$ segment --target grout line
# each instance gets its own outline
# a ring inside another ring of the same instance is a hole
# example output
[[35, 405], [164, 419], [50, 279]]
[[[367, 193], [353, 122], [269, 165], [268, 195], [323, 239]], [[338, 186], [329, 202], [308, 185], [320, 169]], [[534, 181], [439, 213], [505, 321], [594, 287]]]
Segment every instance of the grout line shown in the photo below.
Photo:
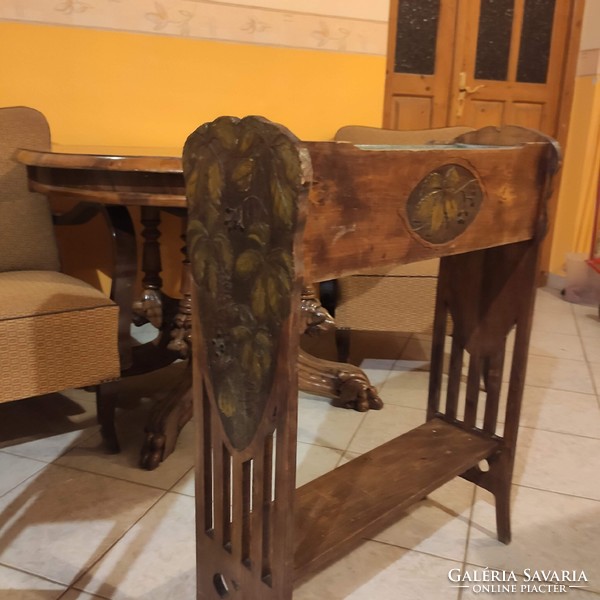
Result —
[[[15, 485], [4, 492], [0, 494], [0, 499], [1, 499], [14, 490], [31, 479], [39, 475], [40, 471], [44, 470], [44, 466], [48, 466], [48, 464], [41, 461], [36, 461], [41, 463], [40, 469], [39, 469]], [[15, 455], [10, 455], [13, 456]]]
[[[475, 484], [473, 484], [473, 489], [471, 499], [471, 504], [469, 512], [467, 531], [464, 550], [462, 563], [461, 568], [464, 573], [467, 563], [467, 558], [469, 545], [471, 537], [472, 523], [476, 498], [477, 490], [478, 486]], [[457, 600], [461, 600], [464, 592], [464, 588], [459, 588]]]
[[[522, 425], [519, 425], [519, 430], [524, 429], [528, 430], [539, 431], [560, 435], [570, 436], [576, 438], [581, 438], [583, 439], [600, 441], [600, 437], [597, 436], [587, 435], [571, 432], [560, 431], [539, 427], [534, 427]], [[506, 423], [502, 423], [503, 425]]]
[[600, 503], [600, 499], [587, 496], [583, 496], [561, 491], [553, 490], [545, 488], [536, 487], [529, 485], [518, 483], [513, 482], [512, 485], [517, 487], [554, 494], [565, 497], [574, 498]]
[[[40, 579], [40, 580], [55, 584], [67, 588], [69, 586], [63, 582], [53, 579], [47, 576], [24, 569], [15, 565], [6, 563], [0, 560], [0, 565], [11, 570], [19, 572]], [[68, 590], [66, 589], [62, 592], [60, 597]]]
[[600, 399], [598, 385], [597, 387], [592, 364], [589, 358], [589, 354], [583, 341], [583, 337], [579, 321], [575, 312], [574, 306], [571, 306], [571, 310], [575, 321], [575, 325], [579, 336], [588, 370], [589, 375], [596, 397], [597, 403], [600, 410]]
[[86, 575], [92, 571], [94, 567], [102, 561], [106, 556], [127, 534], [138, 523], [147, 516], [150, 511], [170, 492], [164, 491], [159, 496], [137, 519], [130, 523], [115, 540], [112, 544], [111, 544], [93, 561], [86, 567], [82, 567], [78, 573], [74, 577], [69, 587], [73, 587], [79, 591], [82, 591], [94, 595], [94, 592], [89, 592], [83, 588], [76, 587], [79, 581], [81, 581]]
[[47, 465], [89, 474], [110, 479], [124, 482], [162, 492], [168, 492], [169, 490], [159, 486], [140, 482], [111, 474], [101, 473], [96, 471], [74, 466], [55, 463], [46, 463]]

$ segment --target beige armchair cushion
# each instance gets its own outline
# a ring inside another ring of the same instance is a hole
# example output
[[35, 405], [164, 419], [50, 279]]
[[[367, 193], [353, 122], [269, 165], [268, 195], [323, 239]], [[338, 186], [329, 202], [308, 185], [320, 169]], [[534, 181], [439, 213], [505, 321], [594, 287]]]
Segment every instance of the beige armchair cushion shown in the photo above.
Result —
[[118, 307], [101, 292], [83, 282], [61, 273], [49, 271], [0, 272], [0, 403], [74, 387], [92, 385], [119, 378], [120, 370], [117, 348], [117, 335]]
[[400, 266], [387, 270], [379, 270], [338, 280], [338, 294], [335, 315], [336, 327], [370, 331], [388, 331], [429, 333], [432, 329], [439, 260], [435, 259]]

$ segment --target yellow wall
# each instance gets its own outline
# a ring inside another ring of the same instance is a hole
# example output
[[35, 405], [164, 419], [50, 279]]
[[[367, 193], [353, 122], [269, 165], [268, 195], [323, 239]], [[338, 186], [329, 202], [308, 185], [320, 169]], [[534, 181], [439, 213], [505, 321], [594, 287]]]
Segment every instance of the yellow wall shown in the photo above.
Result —
[[600, 86], [597, 75], [576, 78], [574, 96], [567, 145], [567, 151], [563, 165], [559, 197], [555, 222], [549, 272], [563, 276], [566, 254], [571, 252], [590, 253], [594, 228], [594, 218], [600, 159]]
[[29, 104], [45, 113], [51, 125], [54, 140], [61, 144], [86, 143], [117, 145], [182, 145], [186, 135], [197, 125], [223, 114], [239, 115], [260, 114], [285, 125], [303, 139], [329, 139], [339, 126], [352, 123], [381, 125], [385, 64], [385, 57], [209, 41], [176, 37], [4, 22], [0, 24], [0, 50], [3, 56], [0, 105]]
[[[1, 22], [0, 27], [0, 53], [3, 57], [0, 82], [0, 106], [27, 105], [41, 110], [49, 120], [54, 142], [62, 144], [182, 146], [186, 136], [197, 126], [220, 115], [259, 114], [283, 124], [302, 139], [329, 139], [340, 126], [348, 124], [381, 125], [386, 57], [210, 41], [184, 38], [33, 24]], [[75, 246], [96, 239], [94, 250], [105, 254], [103, 234], [99, 224], [62, 238], [64, 269], [106, 289], [106, 276], [95, 272]], [[179, 224], [167, 215], [163, 229], [165, 238], [171, 240], [162, 264], [180, 260]], [[175, 270], [167, 268], [164, 273], [168, 290], [177, 289]]]

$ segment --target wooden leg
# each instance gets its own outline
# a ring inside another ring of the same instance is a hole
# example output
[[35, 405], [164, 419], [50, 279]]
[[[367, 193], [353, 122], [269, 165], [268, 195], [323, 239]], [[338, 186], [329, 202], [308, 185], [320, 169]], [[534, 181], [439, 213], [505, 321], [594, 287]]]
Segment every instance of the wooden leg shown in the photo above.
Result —
[[191, 370], [189, 364], [182, 377], [176, 386], [157, 400], [145, 429], [145, 440], [141, 452], [140, 462], [142, 467], [149, 470], [153, 470], [174, 451], [180, 431], [192, 417], [192, 393]]
[[379, 397], [376, 390], [370, 383], [364, 372], [359, 368], [353, 365], [319, 359], [310, 355], [301, 349], [298, 360], [299, 388], [304, 391], [330, 398], [334, 406], [353, 409], [362, 412], [372, 409], [378, 410], [383, 407], [383, 403]]
[[177, 310], [173, 320], [173, 327], [171, 333], [171, 340], [168, 346], [169, 349], [176, 352], [183, 358], [188, 358], [191, 347], [191, 278], [190, 262], [187, 253], [186, 238], [185, 233], [187, 225], [187, 219], [183, 216], [182, 223], [183, 228], [181, 238], [184, 244], [181, 250], [183, 256], [180, 294], [181, 292], [181, 299], [178, 303]]
[[335, 337], [338, 360], [340, 362], [347, 362], [349, 358], [350, 350], [351, 330], [347, 328], [338, 328], [335, 332]]
[[[381, 409], [383, 404], [377, 393], [376, 389], [372, 386], [364, 372], [358, 367], [345, 363], [340, 363], [316, 358], [301, 349], [298, 356], [299, 388], [304, 391], [331, 398], [334, 406], [354, 409], [362, 412], [372, 409]], [[305, 333], [309, 335], [317, 335], [334, 327], [334, 320], [317, 298], [313, 286], [308, 286], [303, 290], [301, 300], [301, 318], [300, 333]]]
[[[146, 433], [140, 460], [142, 467], [150, 470], [154, 469], [173, 452], [181, 429], [192, 417], [191, 369], [187, 368], [184, 376], [178, 383], [176, 387], [157, 399], [145, 428]], [[182, 298], [177, 304], [174, 313], [165, 324], [162, 333], [162, 341], [168, 354], [180, 358], [189, 359], [191, 346], [191, 276], [185, 242], [182, 251], [184, 258], [182, 265], [181, 286], [180, 290]], [[184, 230], [187, 221], [184, 216], [182, 220]], [[185, 234], [181, 237], [185, 241]]]
[[120, 452], [120, 447], [117, 436], [115, 426], [115, 413], [118, 396], [118, 381], [104, 383], [97, 386], [96, 390], [97, 402], [97, 415], [98, 421], [101, 427], [100, 431], [106, 448], [109, 453], [116, 453]]
[[506, 485], [503, 485], [501, 489], [497, 491], [495, 495], [496, 507], [496, 519], [498, 540], [507, 545], [511, 540], [510, 506], [510, 481], [508, 481]]
[[143, 292], [141, 298], [134, 303], [134, 314], [137, 322], [142, 323], [148, 321], [158, 328], [161, 327], [163, 317], [162, 296], [162, 279], [160, 275], [162, 269], [160, 251], [160, 209], [156, 207], [141, 207], [141, 216], [143, 244], [142, 267], [144, 274], [142, 281]]

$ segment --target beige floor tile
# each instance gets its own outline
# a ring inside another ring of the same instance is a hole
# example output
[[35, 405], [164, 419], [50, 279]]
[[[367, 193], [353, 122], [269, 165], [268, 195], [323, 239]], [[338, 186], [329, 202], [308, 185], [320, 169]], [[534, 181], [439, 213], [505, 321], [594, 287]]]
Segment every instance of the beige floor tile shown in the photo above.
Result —
[[413, 334], [400, 355], [400, 360], [419, 361], [424, 363], [423, 369], [428, 367], [431, 356], [431, 348], [432, 338], [430, 335], [422, 334]]
[[[99, 435], [97, 425], [86, 429], [71, 431], [55, 435], [51, 435], [41, 436], [26, 442], [19, 443], [3, 448], [4, 452], [19, 456], [49, 463], [53, 462], [80, 444], [90, 443], [89, 440]], [[103, 448], [98, 444], [96, 451], [103, 456], [107, 455]]]
[[600, 440], [572, 435], [525, 428], [521, 428], [519, 433], [513, 482], [529, 487], [600, 500]]
[[[550, 431], [600, 438], [600, 408], [595, 395], [528, 386], [525, 386], [521, 416], [520, 422], [522, 426]], [[504, 420], [504, 414], [500, 420]]]
[[452, 569], [461, 567], [459, 563], [375, 542], [365, 542], [361, 546], [296, 589], [293, 596], [294, 600], [397, 600], [401, 598], [431, 600], [455, 600], [458, 596], [458, 590], [451, 588], [447, 573]]
[[193, 497], [195, 496], [195, 475], [194, 468], [191, 468], [171, 489], [170, 491], [182, 494]]
[[424, 423], [426, 411], [392, 405], [387, 405], [382, 411], [369, 411], [365, 416], [364, 420], [347, 448], [349, 452], [362, 454]]
[[71, 589], [63, 596], [61, 596], [59, 600], [104, 600], [103, 597], [90, 594], [75, 589]]
[[60, 393], [56, 393], [24, 399], [17, 401], [0, 404], [0, 446], [12, 445], [41, 437], [59, 434], [65, 432], [85, 429], [96, 424], [96, 411], [95, 394], [81, 390], [66, 390]]
[[161, 494], [158, 490], [114, 479], [52, 465], [48, 465], [41, 471], [0, 498], [0, 563], [27, 571], [67, 585], [80, 573], [87, 568], [104, 552], [138, 519], [157, 501]]
[[592, 363], [589, 365], [597, 396], [599, 403], [600, 407], [600, 362]]
[[[526, 378], [526, 384], [534, 386], [591, 394], [595, 392], [587, 362], [562, 358], [558, 359], [550, 357], [530, 355], [528, 359]], [[509, 369], [505, 368], [505, 379], [509, 377]]]
[[596, 501], [517, 486], [513, 486], [512, 509], [512, 541], [508, 546], [497, 541], [496, 536], [494, 500], [490, 493], [477, 489], [467, 554], [467, 563], [515, 572], [522, 575], [527, 568], [534, 570], [548, 569], [584, 571], [592, 590], [600, 591], [600, 562], [598, 558], [600, 551], [600, 503]]
[[573, 335], [577, 335], [578, 331], [576, 319], [572, 312], [568, 303], [564, 302], [564, 306], [544, 306], [539, 308], [539, 300], [534, 313], [532, 325], [533, 331], [538, 332], [542, 331]]
[[577, 334], [568, 334], [542, 330], [534, 329], [531, 335], [529, 349], [529, 355], [544, 356], [556, 358], [563, 358], [582, 361], [585, 360], [581, 339]]
[[310, 395], [303, 392], [300, 396], [298, 410], [298, 441], [344, 450], [347, 446], [367, 413], [362, 413], [352, 410], [333, 407], [327, 398]]
[[581, 338], [585, 354], [585, 358], [591, 363], [600, 364], [600, 328], [594, 328], [594, 335], [582, 336]]
[[372, 385], [378, 387], [382, 386], [387, 379], [396, 361], [389, 359], [374, 359], [370, 358], [362, 361], [359, 367], [364, 371]]
[[50, 581], [45, 580], [30, 574], [19, 571], [0, 565], [0, 600], [58, 600], [66, 589], [64, 586]]
[[398, 361], [380, 390], [380, 394], [385, 406], [390, 404], [418, 409], [425, 410], [427, 406], [429, 372], [420, 369], [424, 363], [416, 361]]
[[117, 600], [163, 600], [167, 599], [186, 600], [196, 598], [194, 499], [178, 494], [168, 493], [141, 519], [82, 577], [75, 584], [75, 588]]
[[104, 450], [101, 436], [99, 432], [84, 440], [55, 461], [58, 464], [156, 487], [166, 490], [170, 489], [194, 464], [194, 428], [191, 422], [184, 426], [178, 438], [175, 450], [169, 457], [154, 470], [149, 471], [140, 467], [140, 454], [144, 440], [144, 427], [148, 417], [149, 404], [135, 409], [120, 411], [117, 422], [117, 431], [121, 446], [121, 452], [117, 454], [107, 454]]
[[408, 510], [406, 515], [394, 525], [377, 535], [373, 539], [390, 544], [461, 562], [465, 553], [469, 520], [474, 493], [474, 485], [460, 478], [456, 478], [430, 494], [427, 498], [416, 504]]
[[575, 315], [573, 309], [573, 305], [565, 300], [558, 291], [548, 288], [538, 289], [536, 299], [533, 322], [533, 327], [534, 331], [542, 331], [569, 334], [578, 334]]
[[0, 404], [0, 448], [13, 454], [46, 462], [51, 462], [79, 442], [92, 435], [97, 429], [95, 398], [94, 394], [80, 390], [68, 390], [58, 394], [51, 394], [8, 403]]
[[299, 487], [312, 480], [336, 468], [341, 459], [343, 452], [340, 450], [300, 442], [297, 446], [297, 461], [296, 486]]
[[600, 318], [599, 311], [597, 306], [590, 306], [573, 304], [572, 309], [575, 316], [578, 329], [579, 332], [582, 337], [597, 336], [600, 332]]
[[0, 496], [6, 493], [46, 466], [43, 462], [37, 461], [0, 452]]

